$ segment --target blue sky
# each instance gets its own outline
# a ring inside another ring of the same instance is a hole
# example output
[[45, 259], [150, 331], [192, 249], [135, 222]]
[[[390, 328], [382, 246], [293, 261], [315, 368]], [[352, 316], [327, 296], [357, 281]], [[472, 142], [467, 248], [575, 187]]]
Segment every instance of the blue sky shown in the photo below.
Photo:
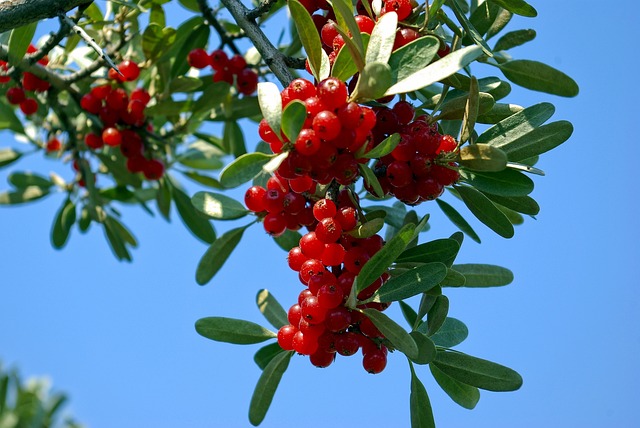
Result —
[[[512, 51], [513, 57], [539, 60], [565, 71], [581, 85], [578, 98], [566, 99], [515, 88], [507, 100], [526, 106], [548, 100], [556, 105], [555, 120], [570, 120], [576, 128], [570, 141], [544, 156], [538, 166], [548, 174], [537, 178], [533, 195], [543, 208], [536, 220], [527, 220], [511, 240], [502, 239], [474, 221], [484, 243], [464, 242], [458, 261], [500, 264], [513, 270], [516, 279], [509, 287], [481, 290], [450, 290], [450, 315], [465, 321], [471, 333], [459, 350], [515, 368], [525, 378], [522, 389], [513, 393], [482, 392], [482, 398], [473, 412], [458, 407], [436, 385], [425, 366], [417, 370], [429, 392], [438, 427], [634, 427], [640, 424], [636, 411], [640, 345], [638, 242], [636, 164], [640, 154], [637, 143], [638, 89], [633, 73], [638, 64], [633, 48], [638, 20], [628, 0], [606, 8], [599, 1], [532, 2], [540, 14], [536, 20], [516, 19], [508, 29], [536, 28], [537, 40]], [[63, 252], [51, 249], [49, 237], [53, 216], [64, 199], [61, 194], [25, 207], [0, 208], [0, 360], [19, 367], [24, 376], [49, 375], [55, 388], [70, 393], [70, 411], [89, 427], [248, 427], [247, 408], [259, 371], [251, 360], [258, 345], [244, 347], [212, 342], [197, 335], [192, 325], [198, 318], [215, 315], [243, 318], [267, 325], [253, 303], [260, 287], [270, 289], [287, 308], [299, 291], [296, 275], [286, 267], [285, 253], [276, 248], [258, 225], [251, 228], [220, 274], [206, 287], [196, 285], [193, 272], [206, 247], [191, 236], [174, 213], [172, 225], [132, 208], [123, 208], [125, 222], [141, 242], [131, 264], [115, 262], [97, 227], [82, 236], [76, 228]], [[362, 371], [359, 357], [341, 358], [327, 370], [314, 369], [305, 358], [294, 357], [262, 427], [300, 423], [306, 426], [409, 426], [409, 373], [404, 357], [392, 354], [386, 371], [375, 377]], [[448, 237], [454, 230], [433, 204], [422, 204], [419, 213], [432, 212], [431, 229], [422, 239]], [[70, 172], [55, 161], [33, 159], [17, 165], [18, 169], [58, 173], [70, 179]], [[245, 223], [241, 221], [216, 225], [219, 232]], [[0, 171], [0, 183], [6, 183], [7, 169]], [[12, 142], [3, 132], [3, 147]], [[397, 307], [388, 313], [400, 320]]]

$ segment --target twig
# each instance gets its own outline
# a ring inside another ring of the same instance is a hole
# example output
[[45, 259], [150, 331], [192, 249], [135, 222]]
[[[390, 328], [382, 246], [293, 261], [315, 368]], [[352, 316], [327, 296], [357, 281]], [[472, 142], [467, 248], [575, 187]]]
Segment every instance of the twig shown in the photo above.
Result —
[[228, 45], [232, 51], [236, 54], [240, 55], [241, 53], [233, 41], [238, 37], [231, 37], [216, 18], [214, 10], [208, 6], [206, 0], [204, 1], [198, 0], [198, 5], [205, 19], [214, 29], [218, 34], [221, 40], [223, 46]]
[[[91, 74], [103, 66], [105, 62], [102, 58], [98, 58], [98, 59], [88, 66], [76, 72], [63, 77], [62, 80], [68, 83], [73, 83], [83, 79]], [[114, 45], [110, 45], [106, 50], [106, 54], [110, 56], [116, 53], [127, 43], [132, 39], [130, 38], [122, 38]]]
[[279, 0], [265, 0], [257, 7], [249, 11], [247, 15], [247, 19], [254, 20], [267, 13], [273, 6]]

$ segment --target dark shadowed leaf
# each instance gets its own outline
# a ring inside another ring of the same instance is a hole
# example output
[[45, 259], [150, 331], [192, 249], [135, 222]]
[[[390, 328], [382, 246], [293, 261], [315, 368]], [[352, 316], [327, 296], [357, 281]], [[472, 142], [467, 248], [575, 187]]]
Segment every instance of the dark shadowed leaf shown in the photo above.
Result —
[[433, 364], [432, 363], [429, 367], [434, 378], [438, 384], [452, 400], [461, 406], [467, 409], [474, 409], [480, 398], [480, 393], [478, 388], [460, 382], [446, 374]]
[[436, 345], [449, 348], [456, 346], [464, 341], [468, 336], [468, 329], [464, 323], [455, 318], [447, 317], [440, 328], [430, 337]]
[[308, 57], [309, 64], [317, 80], [321, 80], [322, 57], [321, 53], [322, 49], [322, 43], [319, 35], [312, 18], [309, 13], [301, 3], [296, 0], [290, 0], [288, 3], [290, 13], [297, 30], [301, 42]]
[[266, 345], [262, 347], [255, 353], [254, 357], [254, 361], [258, 366], [262, 370], [264, 370], [271, 360], [279, 354], [285, 352], [280, 346], [277, 342]]
[[403, 315], [405, 319], [412, 328], [416, 323], [417, 319], [417, 315], [415, 311], [409, 305], [402, 301], [398, 301]]
[[225, 121], [223, 135], [223, 143], [226, 148], [228, 148], [228, 152], [234, 155], [236, 158], [246, 153], [247, 152], [245, 142], [244, 136], [242, 130], [236, 121], [232, 120], [230, 121]]
[[373, 308], [367, 308], [362, 311], [369, 318], [378, 329], [391, 343], [394, 347], [405, 354], [408, 358], [413, 359], [418, 358], [418, 349], [415, 341], [403, 328], [385, 314]]
[[225, 233], [213, 242], [204, 254], [199, 263], [196, 272], [196, 282], [200, 285], [204, 285], [210, 281], [223, 265], [240, 241], [245, 230], [249, 226], [244, 226], [239, 228], [233, 229]]
[[274, 241], [284, 250], [288, 252], [294, 247], [298, 246], [300, 240], [302, 236], [299, 232], [287, 229], [284, 234], [274, 238]]
[[279, 383], [284, 373], [288, 367], [293, 352], [284, 352], [276, 355], [272, 358], [264, 369], [260, 377], [256, 386], [251, 400], [249, 412], [249, 419], [252, 425], [256, 426], [260, 424], [264, 419], [272, 401]]
[[273, 326], [278, 329], [285, 325], [289, 324], [287, 317], [287, 313], [271, 293], [265, 289], [261, 289], [256, 296], [256, 303], [260, 311]]
[[206, 317], [198, 320], [195, 325], [196, 331], [202, 336], [215, 341], [237, 344], [253, 344], [262, 342], [277, 336], [275, 333], [253, 322], [237, 319], [222, 317]]
[[515, 14], [520, 15], [526, 17], [536, 17], [537, 13], [536, 9], [525, 1], [523, 0], [489, 0], [492, 2]]
[[518, 373], [509, 368], [493, 362], [461, 353], [442, 350], [438, 352], [436, 358], [432, 363], [443, 372], [455, 379], [466, 384], [474, 386], [481, 389], [500, 392], [505, 391], [513, 391], [519, 389], [522, 384], [522, 378]]
[[427, 316], [427, 322], [422, 325], [427, 327], [426, 332], [423, 328], [419, 328], [418, 330], [430, 336], [436, 333], [442, 326], [447, 317], [449, 309], [449, 299], [444, 295], [437, 295], [434, 303], [429, 310]]
[[410, 411], [411, 424], [411, 428], [435, 428], [435, 424], [431, 404], [426, 390], [424, 386], [417, 376], [412, 365], [410, 363], [411, 375]]
[[528, 176], [518, 171], [507, 169], [502, 171], [496, 172], [465, 171], [461, 169], [460, 174], [463, 180], [478, 190], [488, 193], [504, 196], [525, 196], [531, 193], [534, 188], [534, 183]]
[[429, 364], [435, 358], [437, 351], [436, 346], [432, 340], [424, 334], [418, 331], [413, 331], [409, 333], [416, 343], [418, 350], [418, 356], [414, 359], [412, 359], [413, 362], [420, 365]]
[[370, 167], [365, 164], [359, 164], [359, 168], [360, 172], [364, 178], [365, 182], [373, 191], [373, 195], [380, 198], [384, 197], [384, 193], [378, 179], [375, 174]]
[[197, 237], [207, 243], [212, 243], [216, 240], [216, 235], [212, 225], [207, 218], [194, 207], [189, 197], [185, 192], [173, 185], [172, 184], [171, 189], [172, 200], [173, 198], [178, 212], [186, 227]]
[[498, 40], [494, 48], [494, 51], [507, 50], [524, 44], [532, 40], [536, 37], [536, 32], [532, 29], [525, 29], [521, 30], [518, 30], [506, 33]]
[[63, 204], [56, 215], [52, 228], [51, 237], [53, 247], [57, 249], [63, 248], [68, 239], [71, 228], [75, 222], [76, 218], [76, 209], [74, 202], [68, 198]]
[[456, 186], [456, 189], [465, 204], [474, 215], [483, 223], [499, 235], [505, 238], [511, 238], [514, 234], [514, 230], [513, 226], [506, 216], [485, 196], [480, 192], [472, 187], [464, 186]]
[[446, 238], [444, 239], [439, 239], [424, 243], [405, 251], [397, 258], [396, 262], [400, 263], [411, 262], [428, 263], [439, 262], [449, 267], [452, 265], [457, 255], [461, 245], [453, 239]]
[[352, 231], [348, 232], [349, 235], [360, 239], [370, 237], [378, 233], [384, 226], [384, 219], [380, 218], [375, 218], [362, 224], [357, 227]]
[[463, 232], [468, 236], [475, 241], [479, 243], [481, 242], [480, 238], [477, 234], [469, 224], [455, 208], [446, 202], [439, 198], [435, 200], [440, 208], [449, 219], [455, 225]]
[[515, 196], [509, 197], [490, 194], [485, 195], [494, 202], [520, 213], [534, 216], [538, 214], [540, 210], [540, 207], [534, 199], [528, 196]]

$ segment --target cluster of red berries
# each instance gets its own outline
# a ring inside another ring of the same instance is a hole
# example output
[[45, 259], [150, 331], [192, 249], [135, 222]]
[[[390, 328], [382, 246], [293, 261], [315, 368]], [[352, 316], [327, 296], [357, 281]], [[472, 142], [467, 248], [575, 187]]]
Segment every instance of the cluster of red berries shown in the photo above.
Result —
[[288, 180], [276, 174], [268, 179], [266, 189], [261, 186], [252, 186], [246, 191], [244, 199], [247, 208], [256, 213], [264, 214], [263, 227], [268, 234], [275, 237], [282, 235], [287, 230], [297, 230], [304, 226], [312, 228], [315, 222], [310, 201], [303, 193], [314, 193], [316, 184], [310, 179], [301, 178], [292, 180]]
[[429, 124], [425, 115], [414, 119], [414, 109], [407, 101], [400, 101], [391, 108], [379, 107], [376, 112], [376, 126], [373, 131], [375, 140], [379, 141], [394, 133], [400, 133], [400, 142], [393, 151], [376, 162], [374, 170], [385, 194], [390, 194], [406, 204], [415, 205], [427, 200], [434, 200], [442, 194], [445, 186], [452, 185], [460, 178], [455, 163], [451, 162], [451, 154], [457, 150], [457, 142], [451, 135], [440, 135], [436, 124]]
[[307, 114], [306, 121], [295, 141], [290, 141], [283, 135], [276, 135], [264, 118], [260, 123], [258, 130], [261, 138], [269, 144], [274, 153], [290, 152], [278, 169], [278, 173], [284, 178], [293, 179], [300, 177], [308, 177], [321, 184], [327, 184], [334, 179], [340, 184], [345, 185], [353, 183], [359, 175], [358, 163], [368, 160], [357, 155], [373, 143], [371, 131], [375, 125], [375, 114], [372, 109], [347, 100], [348, 90], [346, 84], [333, 76], [320, 82], [317, 86], [305, 79], [295, 79], [281, 93], [283, 107], [295, 100], [303, 101]]
[[223, 81], [233, 85], [235, 80], [238, 91], [244, 95], [251, 95], [256, 91], [258, 82], [258, 75], [253, 69], [249, 67], [244, 57], [237, 54], [229, 58], [227, 54], [222, 50], [218, 49], [209, 54], [203, 48], [198, 48], [189, 52], [187, 59], [190, 66], [198, 69], [202, 69], [209, 66], [214, 70], [213, 81], [218, 82]]
[[109, 77], [117, 85], [107, 84], [93, 87], [90, 92], [84, 95], [81, 100], [81, 107], [89, 113], [97, 115], [103, 123], [103, 127], [100, 133], [86, 133], [84, 140], [86, 145], [91, 149], [100, 149], [105, 145], [112, 147], [119, 147], [123, 155], [127, 158], [126, 167], [132, 173], [143, 173], [148, 180], [158, 180], [164, 173], [164, 164], [160, 160], [146, 157], [144, 141], [136, 130], [144, 126], [146, 122], [145, 109], [150, 100], [150, 94], [143, 88], [137, 88], [130, 92], [119, 83], [136, 81], [140, 74], [139, 66], [133, 61], [126, 60], [117, 65], [122, 75], [110, 68]]
[[[298, 272], [300, 281], [307, 287], [298, 295], [298, 302], [288, 310], [289, 325], [281, 327], [278, 332], [278, 343], [284, 350], [293, 350], [301, 354], [310, 356], [311, 363], [318, 367], [326, 367], [334, 362], [336, 354], [350, 356], [362, 349], [364, 369], [370, 373], [379, 373], [385, 368], [387, 360], [387, 348], [383, 343], [384, 337], [371, 321], [358, 310], [367, 307], [385, 310], [388, 304], [372, 303], [361, 305], [355, 310], [349, 309], [345, 304], [353, 286], [354, 280], [364, 264], [383, 247], [384, 241], [378, 234], [364, 239], [355, 238], [346, 233], [357, 226], [357, 213], [352, 201], [339, 208], [331, 199], [321, 199], [313, 205], [313, 215], [317, 222], [315, 229], [302, 237], [298, 246], [290, 250], [287, 261], [291, 269]], [[364, 300], [370, 297], [387, 279], [389, 275], [385, 274], [358, 294], [358, 299]], [[343, 197], [338, 199], [345, 202], [351, 200]]]
[[[33, 97], [27, 96], [26, 92], [44, 92], [48, 90], [50, 86], [49, 82], [43, 80], [37, 77], [33, 74], [29, 72], [23, 72], [21, 77], [19, 86], [9, 88], [6, 92], [6, 97], [9, 103], [13, 105], [18, 105], [21, 110], [25, 115], [29, 116], [37, 112], [39, 106], [37, 100]], [[0, 71], [4, 72], [8, 71], [9, 67], [5, 61], [0, 61]], [[11, 76], [0, 76], [0, 83], [4, 84], [10, 82]], [[44, 66], [48, 65], [49, 59], [45, 56], [37, 62]], [[36, 52], [37, 48], [30, 44], [27, 50], [28, 54]]]

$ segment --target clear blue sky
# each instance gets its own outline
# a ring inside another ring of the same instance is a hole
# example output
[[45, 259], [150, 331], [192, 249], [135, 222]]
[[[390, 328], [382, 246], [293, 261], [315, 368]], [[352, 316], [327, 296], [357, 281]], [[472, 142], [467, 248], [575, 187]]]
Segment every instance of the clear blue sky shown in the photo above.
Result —
[[[539, 217], [517, 228], [515, 239], [503, 240], [475, 222], [484, 244], [466, 242], [457, 261], [492, 263], [509, 267], [517, 277], [511, 286], [495, 289], [450, 291], [451, 313], [469, 326], [470, 336], [458, 349], [517, 369], [525, 380], [522, 389], [513, 393], [485, 393], [473, 412], [458, 407], [439, 389], [424, 366], [417, 371], [429, 391], [438, 427], [637, 427], [640, 340], [638, 244], [639, 236], [636, 171], [639, 154], [637, 132], [639, 90], [634, 73], [638, 65], [633, 46], [639, 24], [633, 1], [625, 0], [609, 7], [601, 2], [572, 0], [563, 2], [532, 1], [540, 16], [534, 20], [516, 19], [509, 29], [536, 28], [538, 39], [513, 51], [514, 57], [541, 60], [568, 73], [581, 85], [579, 98], [565, 99], [514, 88], [508, 100], [525, 106], [548, 100], [558, 107], [554, 119], [572, 121], [576, 129], [570, 141], [543, 157], [539, 165], [548, 175], [537, 179], [534, 195], [542, 207]], [[132, 264], [116, 263], [97, 228], [82, 236], [75, 228], [65, 250], [53, 251], [48, 240], [52, 218], [64, 198], [60, 195], [26, 206], [0, 210], [0, 360], [19, 367], [24, 376], [48, 375], [56, 389], [70, 393], [70, 411], [89, 427], [247, 427], [247, 407], [260, 371], [251, 360], [258, 345], [244, 347], [212, 342], [197, 335], [192, 325], [200, 317], [216, 315], [244, 318], [267, 325], [253, 303], [258, 289], [269, 288], [287, 308], [300, 290], [295, 274], [286, 267], [285, 253], [276, 248], [260, 227], [252, 227], [221, 273], [206, 287], [195, 285], [194, 270], [206, 247], [189, 234], [174, 214], [173, 225], [134, 209], [124, 208], [125, 220], [141, 242]], [[294, 357], [262, 427], [278, 427], [296, 423], [306, 427], [409, 426], [409, 372], [404, 358], [393, 354], [386, 371], [376, 377], [365, 373], [358, 358], [341, 358], [327, 370], [314, 369], [305, 358]], [[448, 236], [454, 229], [432, 204], [422, 204], [420, 213], [433, 213], [429, 240]], [[17, 166], [45, 173], [52, 170], [70, 179], [72, 173], [54, 161], [33, 160]], [[217, 224], [218, 232], [244, 223]], [[3, 147], [11, 143], [11, 137], [2, 132]], [[6, 183], [7, 170], [1, 170], [0, 183]], [[396, 307], [389, 310], [400, 319]]]

